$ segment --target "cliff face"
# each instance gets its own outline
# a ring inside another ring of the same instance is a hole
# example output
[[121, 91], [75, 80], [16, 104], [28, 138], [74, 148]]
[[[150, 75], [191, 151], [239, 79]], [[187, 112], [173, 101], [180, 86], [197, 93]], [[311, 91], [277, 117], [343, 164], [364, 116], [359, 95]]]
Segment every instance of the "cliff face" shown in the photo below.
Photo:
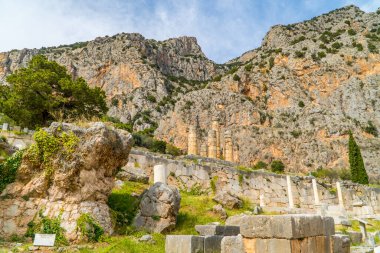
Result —
[[229, 129], [232, 133], [236, 161], [249, 165], [261, 160], [267, 162], [277, 158], [285, 162], [287, 171], [309, 171], [320, 167], [339, 168], [348, 167], [347, 142], [347, 131], [352, 130], [361, 147], [368, 172], [375, 179], [380, 177], [380, 140], [373, 129], [380, 129], [380, 14], [363, 12], [355, 6], [348, 6], [300, 23], [285, 26], [279, 25], [273, 27], [264, 38], [261, 46], [224, 65], [218, 65], [207, 59], [194, 38], [184, 37], [162, 41], [147, 40], [137, 34], [119, 34], [112, 37], [98, 38], [93, 41], [55, 48], [14, 51], [0, 54], [0, 79], [27, 63], [34, 54], [42, 53], [68, 67], [74, 76], [82, 76], [93, 86], [100, 86], [105, 90], [111, 107], [109, 114], [127, 122], [133, 122], [135, 130], [139, 130], [158, 124], [155, 135], [159, 138], [172, 142], [183, 149], [187, 149], [187, 130], [189, 125], [194, 125], [198, 117], [201, 139], [204, 143], [213, 118], [217, 118], [222, 125], [222, 132]]

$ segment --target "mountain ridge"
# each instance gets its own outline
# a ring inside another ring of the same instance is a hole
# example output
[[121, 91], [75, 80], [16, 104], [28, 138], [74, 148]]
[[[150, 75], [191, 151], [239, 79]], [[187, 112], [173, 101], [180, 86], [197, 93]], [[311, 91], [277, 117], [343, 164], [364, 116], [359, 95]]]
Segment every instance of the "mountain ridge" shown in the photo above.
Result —
[[372, 129], [380, 129], [380, 93], [379, 89], [380, 75], [380, 14], [376, 12], [366, 13], [354, 6], [347, 6], [300, 23], [273, 26], [266, 35], [261, 46], [223, 64], [216, 64], [205, 56], [195, 38], [187, 36], [160, 41], [146, 39], [140, 34], [118, 34], [111, 37], [99, 37], [92, 41], [51, 49], [34, 49], [0, 53], [0, 83], [9, 74], [26, 64], [34, 54], [41, 53], [67, 67], [74, 77], [83, 76], [91, 86], [98, 86], [105, 90], [110, 108], [109, 115], [132, 124], [136, 131], [153, 127], [156, 137], [168, 141], [185, 150], [187, 146], [187, 128], [200, 120], [200, 142], [206, 143], [207, 131], [213, 119], [219, 119], [222, 131], [232, 131], [236, 162], [251, 166], [259, 161], [269, 162], [275, 159], [283, 160], [288, 171], [305, 172], [319, 168], [342, 168], [348, 166], [347, 145], [349, 129], [353, 131], [361, 147], [368, 172], [373, 180], [380, 180], [380, 140]]

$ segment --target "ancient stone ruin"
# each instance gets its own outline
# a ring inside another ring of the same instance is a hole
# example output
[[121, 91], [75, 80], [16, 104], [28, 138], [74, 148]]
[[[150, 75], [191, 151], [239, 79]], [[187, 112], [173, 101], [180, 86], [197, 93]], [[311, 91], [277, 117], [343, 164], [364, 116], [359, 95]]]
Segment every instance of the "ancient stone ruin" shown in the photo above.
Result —
[[334, 220], [330, 217], [323, 217], [315, 215], [259, 215], [255, 216], [243, 215], [237, 215], [229, 218], [226, 222], [226, 226], [212, 225], [195, 226], [200, 236], [186, 235], [170, 235], [166, 237], [166, 253], [206, 253], [211, 252], [234, 253], [272, 253], [276, 252], [287, 253], [298, 253], [302, 252], [313, 253], [350, 253], [350, 241], [347, 235], [335, 235]]
[[188, 149], [187, 151], [188, 155], [199, 155], [205, 157], [216, 159], [220, 159], [224, 158], [224, 160], [232, 162], [238, 161], [238, 149], [233, 145], [233, 141], [232, 134], [230, 130], [226, 130], [222, 137], [221, 132], [222, 127], [218, 120], [219, 119], [213, 119], [212, 122], [211, 127], [207, 133], [206, 139], [202, 141], [200, 137], [199, 130], [199, 125], [190, 125], [188, 129]]
[[129, 154], [132, 144], [132, 136], [125, 130], [111, 129], [103, 123], [90, 123], [86, 128], [64, 123], [54, 123], [42, 132], [41, 140], [32, 146], [25, 152], [14, 183], [8, 185], [1, 195], [0, 232], [0, 237], [9, 237], [13, 235], [25, 236], [29, 223], [37, 217], [40, 211], [47, 217], [60, 217], [61, 225], [65, 230], [66, 237], [70, 240], [77, 240], [80, 235], [77, 229], [77, 220], [84, 212], [93, 217], [107, 233], [111, 234], [113, 230], [109, 209], [106, 202], [113, 186], [114, 178], [119, 168], [127, 163]]

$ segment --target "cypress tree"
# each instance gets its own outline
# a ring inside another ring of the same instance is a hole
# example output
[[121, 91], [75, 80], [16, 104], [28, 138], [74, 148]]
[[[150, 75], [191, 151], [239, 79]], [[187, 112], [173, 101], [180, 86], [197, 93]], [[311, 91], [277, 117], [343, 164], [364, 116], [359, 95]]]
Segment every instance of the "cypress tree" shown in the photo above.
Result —
[[357, 144], [351, 132], [349, 134], [349, 141], [348, 145], [349, 151], [349, 160], [352, 179], [352, 181], [357, 183], [364, 184], [368, 184], [369, 182], [367, 173], [365, 169], [364, 163], [359, 146]]

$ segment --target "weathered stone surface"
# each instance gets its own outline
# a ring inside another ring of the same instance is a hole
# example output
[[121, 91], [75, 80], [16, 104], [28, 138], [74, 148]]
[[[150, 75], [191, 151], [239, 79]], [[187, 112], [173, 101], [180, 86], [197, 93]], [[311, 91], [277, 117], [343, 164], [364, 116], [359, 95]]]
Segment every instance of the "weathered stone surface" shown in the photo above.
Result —
[[209, 236], [207, 234], [204, 238], [204, 253], [220, 253], [221, 251], [221, 242], [224, 237], [222, 236], [217, 235], [213, 235]]
[[229, 209], [238, 208], [242, 207], [243, 202], [237, 197], [228, 192], [223, 192], [219, 191], [213, 199], [215, 201], [219, 203], [223, 206], [229, 208]]
[[262, 215], [252, 216], [244, 214], [230, 217], [226, 220], [226, 225], [233, 225], [240, 226], [240, 232], [244, 237], [251, 238], [276, 238], [293, 239], [316, 236], [321, 236], [325, 234], [322, 217], [315, 215], [274, 215], [276, 216]]
[[230, 226], [212, 225], [197, 225], [196, 224], [195, 229], [199, 234], [203, 236], [210, 235], [214, 235], [231, 236], [235, 236], [239, 234], [240, 232], [240, 230], [239, 226]]
[[103, 123], [89, 123], [87, 127], [79, 127], [71, 124], [61, 123], [54, 123], [45, 131], [58, 137], [63, 133], [73, 133], [79, 139], [71, 155], [67, 155], [63, 149], [53, 153], [50, 166], [53, 170], [50, 177], [45, 176], [44, 165], [31, 161], [29, 155], [24, 155], [22, 162], [16, 176], [16, 182], [8, 185], [1, 195], [7, 197], [0, 201], [1, 209], [5, 211], [0, 218], [0, 229], [0, 235], [6, 237], [13, 234], [24, 235], [26, 231], [28, 223], [33, 220], [38, 211], [43, 208], [45, 216], [56, 217], [61, 214], [61, 225], [66, 231], [66, 235], [71, 241], [79, 237], [76, 227], [76, 222], [82, 213], [89, 213], [104, 229], [108, 234], [113, 232], [110, 214], [107, 200], [114, 183], [114, 178], [119, 168], [127, 163], [132, 141], [131, 135], [127, 132], [122, 130], [115, 130], [108, 127]]
[[227, 236], [223, 237], [221, 244], [221, 253], [245, 253], [244, 248], [243, 241], [243, 237], [240, 235], [236, 235], [238, 236]]
[[328, 236], [336, 234], [335, 233], [335, 226], [334, 219], [331, 217], [326, 216], [322, 217], [323, 221], [324, 235]]
[[139, 211], [135, 218], [134, 223], [136, 227], [145, 229], [150, 232], [154, 232], [159, 233], [169, 231], [175, 227], [177, 217], [180, 206], [180, 202], [181, 198], [178, 189], [172, 186], [167, 185], [159, 182], [155, 184], [148, 190], [142, 195], [141, 201], [139, 207]]
[[226, 210], [225, 210], [221, 204], [220, 204], [213, 206], [213, 212], [219, 215], [220, 215], [220, 216], [222, 220], [226, 220], [228, 217]]
[[331, 246], [331, 252], [334, 253], [349, 253], [350, 251], [350, 241], [349, 236], [345, 235], [335, 235], [331, 236], [331, 242], [330, 240]]
[[166, 236], [165, 247], [165, 253], [204, 253], [204, 237], [199, 236], [187, 235], [168, 235]]
[[362, 243], [362, 234], [361, 232], [353, 231], [347, 231], [349, 237], [351, 242], [351, 244], [358, 244]]
[[118, 172], [117, 177], [118, 178], [124, 181], [131, 181], [135, 182], [148, 183], [149, 179], [149, 177], [143, 169], [139, 168], [132, 167], [127, 165], [127, 166], [122, 167], [120, 171]]

